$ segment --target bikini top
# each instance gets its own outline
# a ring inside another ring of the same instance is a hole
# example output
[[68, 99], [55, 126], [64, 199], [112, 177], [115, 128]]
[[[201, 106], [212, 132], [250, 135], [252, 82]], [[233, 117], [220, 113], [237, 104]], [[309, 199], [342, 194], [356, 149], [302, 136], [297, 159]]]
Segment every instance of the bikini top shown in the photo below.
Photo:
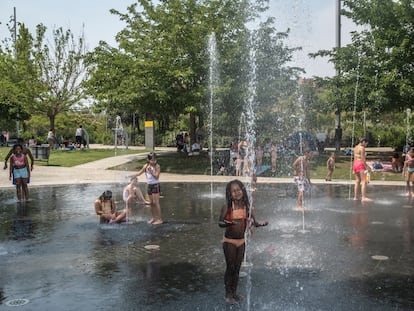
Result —
[[237, 209], [232, 211], [232, 218], [235, 219], [246, 219], [246, 209], [242, 208], [244, 209]]
[[234, 205], [233, 205], [231, 210], [228, 213], [226, 218], [231, 221], [232, 220], [234, 219], [243, 220], [247, 218], [247, 212], [246, 208], [234, 209]]

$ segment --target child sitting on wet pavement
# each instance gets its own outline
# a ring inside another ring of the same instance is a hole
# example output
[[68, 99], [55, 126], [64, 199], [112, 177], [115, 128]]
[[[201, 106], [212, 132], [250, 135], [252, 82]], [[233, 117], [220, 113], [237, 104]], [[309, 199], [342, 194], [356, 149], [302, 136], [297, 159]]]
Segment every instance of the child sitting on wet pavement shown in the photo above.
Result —
[[112, 196], [112, 192], [110, 190], [106, 190], [95, 200], [94, 205], [95, 211], [99, 218], [101, 223], [110, 223], [108, 224], [126, 222], [126, 210], [120, 211], [122, 212], [117, 211], [116, 203]]

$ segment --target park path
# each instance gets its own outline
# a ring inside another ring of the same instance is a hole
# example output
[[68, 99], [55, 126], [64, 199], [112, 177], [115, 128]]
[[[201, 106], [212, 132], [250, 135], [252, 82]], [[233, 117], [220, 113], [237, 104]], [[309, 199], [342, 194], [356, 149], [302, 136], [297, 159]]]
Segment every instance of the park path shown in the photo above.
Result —
[[[79, 184], [117, 183], [128, 184], [128, 176], [134, 171], [126, 171], [110, 170], [109, 168], [114, 167], [141, 158], [146, 157], [147, 153], [137, 153], [138, 154], [119, 155], [95, 161], [72, 167], [39, 166], [35, 164], [31, 180], [29, 187], [38, 186], [51, 186], [56, 185]], [[161, 172], [161, 182], [227, 182], [234, 179], [236, 176], [187, 175], [173, 174]], [[258, 183], [293, 183], [292, 178], [284, 178], [258, 177]], [[0, 188], [12, 188], [14, 187], [9, 180], [8, 175], [9, 171], [0, 169]], [[403, 181], [390, 182], [392, 181], [372, 181], [371, 184], [404, 185]], [[156, 153], [165, 152], [175, 152], [175, 148], [161, 147], [155, 150]], [[348, 180], [335, 180], [330, 184], [354, 184]], [[113, 148], [113, 146], [95, 145], [89, 147], [93, 149], [106, 148]], [[326, 183], [324, 180], [314, 179], [312, 183], [317, 184]], [[131, 149], [140, 150], [144, 150], [144, 147], [130, 147]], [[239, 177], [243, 181], [245, 177]]]

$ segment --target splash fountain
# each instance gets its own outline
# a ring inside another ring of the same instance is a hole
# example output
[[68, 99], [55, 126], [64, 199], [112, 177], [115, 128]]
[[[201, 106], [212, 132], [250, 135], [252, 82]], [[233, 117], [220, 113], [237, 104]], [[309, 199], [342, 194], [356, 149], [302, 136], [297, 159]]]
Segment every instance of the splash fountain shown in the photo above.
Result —
[[[210, 185], [205, 183], [185, 183], [178, 181], [163, 184], [162, 212], [167, 220], [165, 225], [158, 227], [148, 226], [149, 210], [137, 207], [133, 209], [134, 223], [129, 225], [99, 225], [92, 209], [92, 198], [104, 188], [113, 188], [117, 201], [121, 201], [122, 187], [118, 184], [91, 184], [32, 188], [31, 200], [25, 207], [14, 202], [14, 191], [1, 191], [0, 222], [0, 305], [14, 299], [23, 299], [29, 301], [21, 310], [57, 309], [61, 310], [86, 309], [112, 310], [121, 305], [124, 310], [226, 310], [222, 289], [223, 256], [220, 244], [222, 232], [210, 218]], [[371, 190], [376, 199], [375, 205], [364, 205], [347, 199], [346, 185], [315, 184], [316, 191], [307, 213], [307, 234], [300, 234], [301, 222], [291, 207], [295, 200], [287, 194], [282, 183], [262, 183], [253, 195], [257, 211], [262, 219], [267, 219], [270, 224], [266, 229], [256, 231], [249, 241], [249, 259], [254, 265], [249, 268], [250, 285], [245, 277], [240, 280], [240, 289], [249, 295], [249, 309], [254, 310], [367, 310], [413, 309], [414, 305], [411, 295], [414, 285], [411, 280], [413, 256], [412, 251], [414, 215], [413, 202], [395, 194], [401, 188], [397, 186], [378, 186]], [[217, 219], [224, 197], [215, 197], [213, 201], [213, 219]], [[223, 183], [215, 183], [213, 191], [219, 193], [223, 191]], [[244, 310], [248, 307], [246, 301], [234, 308]], [[402, 208], [403, 203], [412, 208]], [[158, 245], [156, 249], [147, 246]]]
[[[414, 256], [412, 251], [414, 218], [413, 200], [396, 195], [402, 187], [397, 185], [377, 186], [371, 191], [376, 198], [375, 203], [366, 205], [347, 199], [347, 184], [326, 184], [315, 180], [311, 199], [307, 203], [307, 234], [300, 234], [304, 227], [304, 219], [298, 219], [297, 212], [292, 210], [296, 198], [290, 193], [291, 182], [262, 177], [257, 192], [249, 193], [260, 216], [271, 224], [248, 238], [248, 270], [240, 285], [247, 294], [247, 300], [234, 307], [227, 307], [223, 299], [222, 277], [224, 266], [221, 245], [222, 231], [217, 228], [216, 220], [224, 198], [223, 194], [225, 178], [217, 182], [182, 182], [182, 176], [177, 176], [175, 181], [163, 182], [161, 203], [166, 223], [156, 227], [147, 224], [145, 219], [151, 217], [148, 209], [133, 207], [130, 216], [133, 221], [128, 225], [98, 225], [92, 204], [96, 194], [107, 188], [113, 189], [117, 202], [121, 202], [122, 186], [118, 183], [101, 184], [95, 183], [31, 188], [31, 201], [25, 205], [15, 204], [13, 190], [0, 191], [0, 309], [16, 301], [24, 301], [19, 310], [111, 310], [121, 308], [125, 310], [280, 310], [409, 310], [414, 308], [413, 292], [414, 284], [412, 280]], [[255, 87], [253, 78], [248, 106], [244, 115], [246, 139], [254, 151], [255, 133], [253, 125]], [[211, 125], [214, 95], [210, 93]], [[213, 131], [210, 127], [210, 149], [211, 153]], [[251, 185], [251, 176], [247, 176], [246, 182]]]
[[118, 114], [115, 119], [115, 128], [111, 129], [114, 131], [114, 144], [115, 156], [117, 151], [118, 146], [125, 146], [126, 149], [128, 149], [128, 136], [127, 132], [123, 127], [121, 118]]
[[412, 142], [411, 123], [411, 119], [412, 117], [410, 108], [407, 108], [406, 111], [406, 142], [404, 150], [404, 152], [408, 152], [408, 149], [411, 145], [412, 147]]

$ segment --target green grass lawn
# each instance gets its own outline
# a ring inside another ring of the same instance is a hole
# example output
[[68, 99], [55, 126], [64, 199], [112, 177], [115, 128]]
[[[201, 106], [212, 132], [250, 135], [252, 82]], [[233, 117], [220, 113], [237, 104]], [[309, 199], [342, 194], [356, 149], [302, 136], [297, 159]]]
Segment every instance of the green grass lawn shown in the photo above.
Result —
[[[161, 172], [165, 172], [179, 174], [197, 174], [210, 175], [211, 171], [210, 167], [210, 158], [206, 152], [198, 156], [188, 157], [184, 153], [174, 152], [168, 153], [160, 153], [158, 156], [158, 162], [161, 167]], [[351, 172], [350, 156], [337, 154], [336, 159], [336, 168], [332, 179], [342, 179], [349, 180], [350, 178], [354, 179], [354, 175]], [[327, 171], [326, 166], [326, 162], [329, 156], [329, 153], [318, 155], [314, 155], [311, 162], [311, 178], [318, 179], [325, 179]], [[292, 164], [296, 157], [279, 157], [277, 163], [277, 172], [273, 176], [269, 170], [260, 175], [266, 177], [292, 177]], [[396, 181], [400, 181], [404, 180], [401, 173], [387, 172], [371, 172], [371, 180]], [[132, 171], [140, 169], [146, 162], [145, 160], [138, 160], [112, 168], [118, 170], [130, 170]], [[372, 154], [368, 156], [368, 160], [372, 159], [384, 161], [390, 161], [392, 153], [385, 152]], [[213, 174], [217, 174], [218, 170], [217, 165], [214, 165], [215, 161], [213, 161]]]
[[[71, 151], [58, 149], [59, 150], [51, 150], [48, 163], [46, 160], [35, 160], [35, 165], [46, 165], [53, 166], [70, 167], [106, 158], [115, 156], [115, 149], [91, 149], [75, 150]], [[145, 151], [140, 151], [128, 149], [117, 149], [116, 152], [117, 155], [134, 154], [143, 152]], [[10, 149], [9, 147], [0, 147], [0, 158], [3, 162], [7, 154]]]
[[[185, 153], [179, 152], [170, 152], [166, 153], [161, 153], [157, 154], [157, 160], [161, 168], [161, 172], [165, 172], [179, 174], [193, 174], [210, 175], [210, 158], [206, 152], [201, 154], [197, 156], [193, 156], [189, 157]], [[140, 169], [147, 161], [144, 159], [126, 163], [122, 165], [112, 168], [116, 170], [127, 170], [132, 171]]]

